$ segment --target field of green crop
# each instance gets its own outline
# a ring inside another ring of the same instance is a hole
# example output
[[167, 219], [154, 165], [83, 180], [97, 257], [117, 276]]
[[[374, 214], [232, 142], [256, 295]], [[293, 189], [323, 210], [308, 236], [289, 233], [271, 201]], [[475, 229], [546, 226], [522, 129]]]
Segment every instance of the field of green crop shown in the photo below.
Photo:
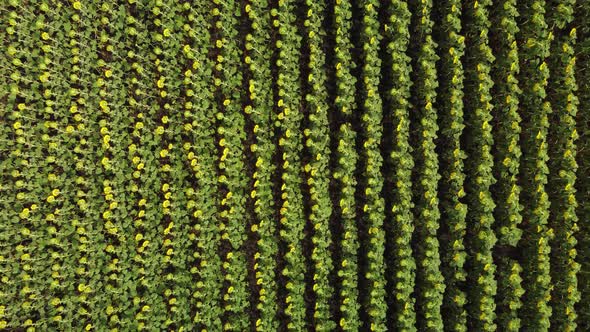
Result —
[[0, 0], [0, 331], [380, 331], [590, 331], [590, 0], [571, 0]]

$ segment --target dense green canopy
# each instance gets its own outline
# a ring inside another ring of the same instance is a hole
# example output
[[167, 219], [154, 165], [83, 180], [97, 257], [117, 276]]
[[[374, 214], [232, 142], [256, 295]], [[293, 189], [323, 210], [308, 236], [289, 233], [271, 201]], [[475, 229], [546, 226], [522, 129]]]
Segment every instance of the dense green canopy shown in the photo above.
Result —
[[242, 0], [0, 0], [0, 331], [307, 331], [590, 331], [590, 1], [580, 0]]

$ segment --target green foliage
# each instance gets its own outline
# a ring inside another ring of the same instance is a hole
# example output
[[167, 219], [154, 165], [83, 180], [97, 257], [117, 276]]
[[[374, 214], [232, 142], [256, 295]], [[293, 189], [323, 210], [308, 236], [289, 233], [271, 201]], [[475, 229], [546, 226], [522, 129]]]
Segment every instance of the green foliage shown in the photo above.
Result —
[[509, 331], [519, 331], [522, 323], [518, 315], [518, 311], [522, 306], [521, 298], [524, 293], [521, 276], [522, 272], [522, 268], [518, 262], [508, 257], [501, 257], [498, 262], [497, 275], [498, 285], [496, 301], [497, 307], [497, 325], [504, 330]]
[[332, 209], [329, 192], [330, 171], [328, 165], [330, 154], [329, 144], [330, 145], [326, 82], [325, 55], [322, 49], [326, 34], [322, 26], [325, 19], [325, 3], [321, 0], [308, 0], [306, 18], [304, 22], [307, 43], [309, 48], [308, 74], [307, 81], [309, 91], [305, 98], [306, 104], [309, 111], [307, 118], [310, 126], [306, 130], [305, 147], [310, 160], [304, 167], [307, 174], [307, 183], [309, 187], [309, 203], [311, 207], [309, 218], [314, 228], [312, 242], [314, 247], [311, 257], [314, 268], [313, 284], [312, 288], [316, 296], [314, 305], [313, 324], [317, 331], [329, 331], [335, 329], [335, 323], [331, 320], [329, 303], [333, 289], [328, 278], [333, 269], [333, 265], [329, 249], [332, 242], [329, 221], [332, 213]]
[[439, 53], [441, 58], [438, 64], [440, 85], [438, 90], [437, 105], [439, 112], [439, 124], [441, 128], [437, 145], [441, 153], [440, 157], [441, 179], [438, 190], [441, 208], [441, 241], [443, 249], [441, 270], [444, 276], [446, 288], [444, 294], [442, 310], [447, 313], [443, 318], [445, 327], [454, 331], [466, 331], [467, 327], [466, 296], [462, 286], [467, 276], [464, 266], [467, 255], [465, 251], [466, 218], [467, 208], [464, 202], [465, 190], [463, 186], [465, 181], [464, 166], [465, 152], [462, 148], [460, 138], [464, 129], [463, 99], [464, 95], [463, 88], [464, 74], [462, 61], [465, 45], [465, 38], [461, 33], [461, 1], [451, 1], [445, 5], [438, 8], [441, 22], [435, 26], [435, 31], [439, 41]]
[[0, 0], [0, 53], [0, 331], [115, 331], [156, 330], [185, 331], [365, 330], [382, 331], [584, 331], [590, 329], [590, 226], [590, 138], [590, 2], [570, 0], [387, 1], [199, 0], [38, 1]]
[[547, 133], [549, 125], [548, 116], [551, 111], [551, 105], [546, 99], [546, 88], [549, 75], [549, 69], [546, 61], [549, 54], [549, 46], [553, 35], [549, 33], [545, 17], [545, 1], [541, 0], [519, 2], [520, 30], [517, 36], [518, 43], [523, 46], [519, 49], [520, 71], [519, 80], [522, 93], [519, 106], [522, 110], [523, 126], [521, 136], [522, 161], [521, 166], [521, 201], [524, 206], [522, 213], [523, 219], [523, 235], [518, 245], [527, 259], [523, 263], [523, 286], [525, 290], [522, 307], [519, 313], [524, 331], [545, 331], [549, 329], [552, 311], [549, 305], [551, 281], [549, 255], [551, 249], [549, 243], [553, 235], [553, 230], [548, 227], [550, 201], [545, 189], [548, 174]]
[[260, 235], [257, 244], [258, 251], [255, 257], [258, 268], [256, 272], [256, 282], [260, 287], [257, 308], [260, 312], [260, 319], [256, 323], [256, 329], [262, 331], [278, 329], [277, 312], [277, 284], [275, 279], [277, 275], [275, 257], [278, 251], [277, 241], [275, 237], [276, 226], [272, 220], [275, 216], [273, 186], [271, 179], [276, 168], [272, 161], [275, 157], [276, 151], [272, 133], [274, 114], [272, 89], [271, 58], [272, 49], [270, 44], [271, 38], [269, 30], [271, 29], [269, 3], [264, 0], [258, 0], [246, 6], [246, 11], [251, 23], [251, 34], [247, 36], [246, 49], [257, 50], [249, 53], [244, 60], [248, 64], [252, 79], [248, 83], [252, 110], [248, 115], [254, 124], [253, 130], [256, 140], [250, 147], [256, 157], [256, 168], [253, 187], [250, 195], [255, 201], [256, 224], [250, 229]]
[[288, 280], [286, 285], [287, 291], [285, 314], [290, 318], [286, 327], [290, 330], [302, 330], [305, 325], [305, 302], [304, 295], [305, 285], [304, 281], [305, 259], [302, 254], [302, 241], [304, 237], [303, 231], [305, 224], [301, 187], [301, 172], [302, 167], [300, 157], [302, 149], [301, 141], [302, 137], [300, 126], [303, 117], [299, 110], [301, 101], [299, 80], [300, 72], [298, 54], [302, 39], [297, 31], [294, 12], [295, 4], [291, 1], [279, 1], [277, 15], [274, 21], [279, 33], [278, 39], [285, 47], [279, 53], [276, 65], [277, 69], [278, 104], [279, 110], [278, 118], [280, 128], [279, 149], [282, 153], [282, 160], [281, 191], [282, 205], [280, 211], [280, 237], [287, 247], [285, 256], [286, 266], [281, 272]]
[[436, 102], [438, 82], [435, 64], [439, 57], [435, 52], [436, 44], [432, 37], [432, 30], [433, 22], [430, 17], [432, 8], [432, 1], [411, 1], [410, 11], [417, 13], [414, 29], [410, 33], [413, 38], [411, 43], [412, 47], [411, 56], [414, 60], [412, 80], [415, 88], [411, 97], [411, 101], [414, 106], [413, 116], [411, 120], [411, 131], [415, 133], [412, 138], [415, 164], [412, 177], [414, 186], [413, 197], [415, 207], [413, 212], [416, 219], [421, 221], [416, 224], [415, 238], [420, 245], [415, 248], [417, 269], [416, 274], [416, 297], [417, 329], [423, 331], [437, 331], [443, 328], [442, 318], [440, 309], [445, 288], [444, 279], [440, 270], [440, 255], [437, 234], [440, 216], [437, 193], [440, 176], [438, 172], [438, 156], [435, 150], [435, 141], [438, 132], [437, 113], [434, 107]]
[[362, 216], [368, 232], [369, 243], [366, 249], [368, 294], [364, 294], [367, 309], [369, 326], [372, 331], [386, 331], [385, 322], [386, 314], [384, 264], [384, 232], [383, 228], [384, 214], [384, 201], [381, 195], [383, 184], [383, 178], [380, 171], [383, 161], [379, 148], [383, 130], [382, 123], [382, 101], [378, 90], [380, 79], [381, 60], [378, 53], [380, 40], [378, 14], [379, 1], [367, 0], [361, 1], [362, 23], [360, 40], [363, 49], [361, 75], [362, 86], [361, 91], [363, 101], [359, 103], [362, 110], [362, 134], [364, 138], [362, 147], [361, 155], [365, 160], [365, 168], [363, 172], [366, 178], [365, 199]]
[[[339, 190], [337, 197], [338, 205], [334, 207], [335, 213], [342, 221], [342, 233], [338, 244], [341, 249], [341, 259], [337, 268], [337, 274], [341, 288], [338, 298], [341, 318], [337, 325], [345, 331], [357, 331], [361, 325], [359, 314], [360, 310], [357, 272], [358, 268], [358, 253], [359, 248], [358, 231], [356, 217], [356, 205], [355, 196], [357, 185], [355, 174], [359, 155], [355, 149], [356, 133], [348, 121], [340, 126], [337, 136], [338, 140], [337, 150], [334, 158], [337, 158], [337, 168], [332, 174]], [[349, 117], [357, 108], [355, 97], [355, 90], [356, 78], [350, 73], [356, 66], [351, 57], [351, 4], [349, 0], [344, 0], [334, 4], [335, 51], [336, 96], [335, 100], [336, 108], [343, 118]]]
[[238, 20], [240, 16], [240, 4], [230, 0], [221, 3], [212, 9], [220, 12], [215, 22], [216, 34], [212, 41], [216, 48], [217, 53], [214, 77], [225, 83], [219, 85], [216, 98], [221, 104], [217, 116], [217, 130], [218, 136], [217, 147], [219, 152], [218, 170], [220, 189], [220, 221], [219, 228], [221, 232], [222, 245], [228, 249], [224, 254], [222, 266], [225, 280], [223, 293], [224, 321], [223, 330], [242, 331], [249, 329], [248, 311], [249, 307], [246, 279], [247, 272], [246, 259], [243, 250], [243, 245], [246, 239], [246, 227], [251, 217], [245, 208], [248, 177], [244, 176], [245, 171], [244, 160], [246, 134], [244, 130], [245, 122], [241, 104], [242, 100], [242, 65], [243, 59], [242, 42], [238, 37]]
[[590, 18], [590, 4], [579, 0], [574, 10], [574, 26], [577, 30], [577, 40], [575, 45], [576, 65], [575, 76], [579, 89], [577, 95], [579, 99], [578, 112], [576, 118], [576, 128], [578, 135], [576, 159], [578, 166], [576, 174], [576, 187], [577, 191], [576, 198], [578, 205], [576, 209], [576, 213], [580, 221], [578, 225], [579, 231], [577, 238], [578, 242], [576, 249], [578, 254], [577, 260], [580, 264], [580, 271], [578, 275], [578, 285], [581, 296], [576, 308], [578, 316], [578, 330], [590, 329], [590, 280], [590, 249], [590, 226], [583, 220], [590, 220], [590, 206], [587, 202], [590, 198], [590, 180], [587, 175], [590, 171], [590, 113], [586, 110], [590, 109], [590, 62], [590, 27], [587, 23]]
[[[494, 107], [492, 114], [496, 124], [492, 131], [495, 143], [495, 149], [493, 174], [497, 181], [492, 188], [493, 199], [496, 203], [494, 228], [497, 239], [495, 251], [499, 251], [505, 247], [513, 251], [522, 235], [522, 231], [518, 226], [522, 220], [520, 198], [520, 187], [518, 180], [522, 152], [520, 147], [521, 119], [518, 106], [521, 91], [518, 84], [519, 64], [519, 59], [516, 35], [519, 31], [516, 21], [518, 14], [515, 0], [507, 0], [491, 9], [492, 22], [490, 32], [491, 43], [496, 59], [492, 67], [492, 77], [494, 81], [492, 100]], [[522, 304], [520, 298], [523, 293], [520, 283], [520, 266], [513, 258], [501, 256], [497, 263], [497, 283], [496, 310], [498, 329], [509, 331], [518, 331], [521, 325], [521, 321], [518, 315], [518, 311]]]
[[[215, 87], [212, 81], [214, 62], [208, 58], [212, 17], [211, 12], [213, 5], [202, 3], [189, 9], [185, 5], [182, 10], [188, 12], [186, 24], [182, 30], [185, 45], [192, 45], [192, 47], [182, 47], [183, 79], [183, 119], [182, 132], [183, 137], [182, 150], [186, 157], [185, 166], [191, 172], [191, 181], [184, 182], [184, 191], [187, 200], [185, 206], [190, 212], [189, 238], [192, 251], [187, 254], [192, 283], [189, 295], [191, 299], [190, 309], [195, 313], [191, 318], [196, 328], [221, 329], [221, 320], [223, 312], [221, 305], [222, 280], [221, 275], [221, 259], [217, 253], [221, 239], [219, 229], [218, 198], [217, 159], [215, 117], [217, 106], [214, 102]], [[207, 80], [195, 80], [191, 77], [207, 77]], [[194, 28], [186, 29], [187, 25]]]
[[393, 83], [388, 93], [384, 95], [384, 99], [391, 108], [390, 115], [393, 119], [391, 125], [394, 129], [393, 150], [388, 160], [393, 166], [395, 188], [386, 188], [385, 193], [393, 198], [391, 220], [385, 221], [392, 224], [393, 231], [396, 236], [393, 240], [393, 252], [389, 254], [393, 256], [399, 263], [392, 267], [393, 283], [389, 286], [395, 290], [394, 303], [391, 304], [395, 317], [392, 318], [395, 329], [407, 331], [414, 331], [416, 327], [415, 301], [413, 295], [416, 264], [412, 254], [411, 239], [415, 227], [412, 212], [412, 185], [411, 176], [414, 165], [409, 139], [410, 117], [411, 106], [409, 102], [411, 85], [411, 73], [410, 58], [407, 53], [410, 39], [409, 25], [411, 14], [406, 3], [402, 1], [392, 1], [386, 8], [389, 18], [389, 25], [385, 31], [385, 37], [389, 42], [387, 46], [387, 55], [391, 64], [391, 79]]
[[576, 41], [576, 29], [569, 26], [573, 19], [573, 4], [565, 2], [550, 8], [550, 22], [557, 26], [549, 60], [553, 65], [550, 69], [550, 79], [548, 85], [548, 98], [553, 106], [552, 123], [548, 135], [551, 143], [549, 151], [550, 160], [549, 164], [550, 172], [548, 183], [549, 196], [552, 202], [550, 224], [554, 230], [555, 236], [551, 244], [551, 275], [554, 286], [551, 293], [551, 305], [553, 309], [551, 320], [551, 327], [561, 331], [575, 331], [577, 327], [577, 314], [575, 306], [580, 299], [577, 277], [581, 265], [576, 261], [577, 252], [576, 247], [577, 243], [578, 219], [576, 212], [578, 204], [576, 197], [576, 171], [578, 167], [576, 160], [577, 142], [578, 136], [575, 119], [577, 114], [579, 101], [576, 95], [578, 88], [575, 75], [576, 63], [574, 52]]
[[468, 140], [465, 148], [467, 152], [466, 170], [467, 178], [466, 184], [467, 216], [467, 235], [466, 244], [468, 256], [467, 266], [469, 270], [468, 283], [468, 328], [480, 331], [495, 331], [497, 327], [495, 323], [495, 309], [496, 281], [494, 276], [496, 268], [492, 255], [492, 249], [496, 242], [496, 237], [492, 228], [494, 221], [493, 211], [495, 206], [489, 187], [495, 182], [492, 172], [493, 162], [491, 151], [493, 142], [491, 121], [492, 117], [491, 90], [493, 82], [490, 76], [491, 66], [494, 60], [488, 38], [490, 23], [488, 15], [491, 1], [482, 0], [466, 7], [464, 19], [466, 21], [465, 32], [466, 38], [471, 41], [465, 52], [465, 94], [466, 134], [474, 139]]
[[357, 252], [359, 248], [358, 235], [358, 231], [355, 220], [355, 202], [354, 198], [356, 182], [354, 175], [354, 170], [358, 159], [358, 155], [354, 148], [354, 141], [356, 136], [349, 123], [340, 126], [338, 150], [337, 149], [338, 166], [333, 176], [339, 183], [341, 194], [337, 210], [343, 223], [343, 230], [340, 244], [342, 248], [342, 257], [338, 271], [338, 275], [341, 284], [340, 299], [340, 309], [342, 313], [342, 317], [338, 324], [343, 330], [352, 331], [360, 329], [359, 312], [359, 299], [357, 270], [358, 266], [358, 261]]

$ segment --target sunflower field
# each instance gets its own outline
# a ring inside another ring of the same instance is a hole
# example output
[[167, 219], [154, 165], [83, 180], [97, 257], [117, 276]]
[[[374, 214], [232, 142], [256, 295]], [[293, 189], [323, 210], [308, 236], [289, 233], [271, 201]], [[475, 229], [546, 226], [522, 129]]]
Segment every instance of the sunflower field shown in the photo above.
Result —
[[0, 331], [541, 331], [590, 331], [590, 0], [0, 0]]

